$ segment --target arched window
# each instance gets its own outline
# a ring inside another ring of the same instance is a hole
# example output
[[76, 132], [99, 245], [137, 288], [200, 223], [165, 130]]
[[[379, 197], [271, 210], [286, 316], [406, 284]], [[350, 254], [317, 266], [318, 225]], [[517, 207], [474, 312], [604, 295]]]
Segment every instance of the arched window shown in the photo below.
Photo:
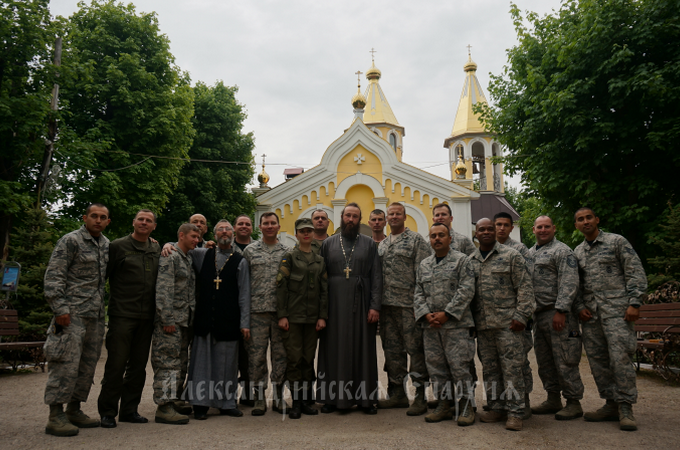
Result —
[[396, 136], [394, 133], [390, 133], [389, 136], [389, 142], [395, 151], [396, 153], [397, 149], [397, 141]]

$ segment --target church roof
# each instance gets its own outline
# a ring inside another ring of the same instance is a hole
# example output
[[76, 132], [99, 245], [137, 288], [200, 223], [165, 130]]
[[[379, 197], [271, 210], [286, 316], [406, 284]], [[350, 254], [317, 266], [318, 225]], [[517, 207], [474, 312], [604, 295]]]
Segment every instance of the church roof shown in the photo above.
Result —
[[471, 203], [472, 223], [476, 223], [483, 218], [488, 218], [492, 219], [494, 215], [501, 212], [505, 212], [511, 215], [513, 222], [517, 221], [521, 217], [518, 213], [507, 200], [504, 195], [492, 192], [483, 192], [477, 201]]
[[373, 63], [371, 68], [366, 73], [366, 78], [370, 81], [366, 90], [365, 97], [367, 102], [363, 118], [364, 124], [372, 124], [385, 123], [393, 125], [400, 126], [380, 86], [379, 81], [382, 72]]
[[479, 115], [473, 112], [473, 106], [479, 102], [487, 103], [483, 90], [476, 76], [477, 65], [472, 60], [469, 54], [469, 58], [464, 67], [466, 74], [465, 81], [452, 131], [450, 136], [459, 136], [468, 133], [483, 133], [486, 131], [479, 119]]

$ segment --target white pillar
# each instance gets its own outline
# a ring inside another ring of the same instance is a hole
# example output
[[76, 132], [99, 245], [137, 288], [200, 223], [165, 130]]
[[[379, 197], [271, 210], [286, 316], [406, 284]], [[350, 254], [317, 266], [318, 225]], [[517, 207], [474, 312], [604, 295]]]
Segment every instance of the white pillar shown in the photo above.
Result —
[[336, 227], [339, 227], [342, 222], [341, 222], [342, 211], [344, 207], [347, 202], [346, 199], [335, 199], [331, 201], [334, 209], [334, 213], [333, 222]]
[[462, 197], [455, 197], [450, 199], [449, 203], [452, 210], [453, 219], [452, 226], [454, 230], [468, 237], [472, 238], [471, 206], [469, 198]]

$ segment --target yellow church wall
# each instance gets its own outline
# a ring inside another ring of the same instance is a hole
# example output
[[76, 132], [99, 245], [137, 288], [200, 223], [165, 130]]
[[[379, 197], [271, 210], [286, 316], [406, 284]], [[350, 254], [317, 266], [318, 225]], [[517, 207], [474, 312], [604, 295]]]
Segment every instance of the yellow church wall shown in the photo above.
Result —
[[[377, 156], [360, 145], [358, 145], [341, 159], [337, 167], [337, 184], [339, 185], [344, 179], [354, 175], [359, 171], [363, 174], [374, 176], [376, 179], [381, 180], [382, 176], [382, 166]], [[364, 159], [360, 165], [353, 159], [360, 153]]]
[[345, 197], [347, 203], [354, 202], [358, 204], [362, 212], [363, 217], [362, 222], [367, 224], [369, 212], [375, 209], [373, 201], [373, 192], [367, 185], [355, 185], [348, 190]]

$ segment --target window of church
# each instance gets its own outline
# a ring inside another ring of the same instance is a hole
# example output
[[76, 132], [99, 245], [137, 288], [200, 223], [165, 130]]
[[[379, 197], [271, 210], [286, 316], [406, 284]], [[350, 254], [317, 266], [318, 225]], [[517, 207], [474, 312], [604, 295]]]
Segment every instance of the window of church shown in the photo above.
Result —
[[396, 152], [397, 150], [397, 140], [395, 134], [391, 133], [389, 136], [389, 140], [390, 144]]

